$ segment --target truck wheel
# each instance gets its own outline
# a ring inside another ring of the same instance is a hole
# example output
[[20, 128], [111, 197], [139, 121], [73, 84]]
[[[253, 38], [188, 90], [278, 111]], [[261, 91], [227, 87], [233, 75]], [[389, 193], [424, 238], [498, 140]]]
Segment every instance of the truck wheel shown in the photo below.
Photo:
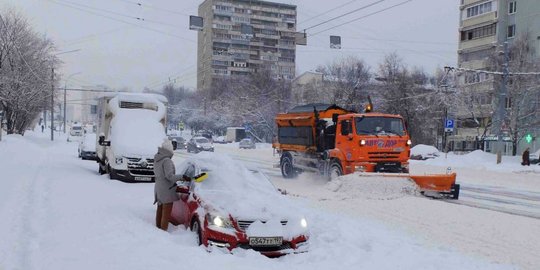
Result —
[[333, 180], [344, 174], [343, 173], [342, 168], [339, 162], [333, 160], [328, 171], [328, 176], [329, 180]]
[[292, 159], [290, 155], [284, 155], [281, 159], [280, 165], [281, 169], [282, 175], [284, 178], [292, 178], [296, 177], [296, 173], [294, 167], [292, 163]]

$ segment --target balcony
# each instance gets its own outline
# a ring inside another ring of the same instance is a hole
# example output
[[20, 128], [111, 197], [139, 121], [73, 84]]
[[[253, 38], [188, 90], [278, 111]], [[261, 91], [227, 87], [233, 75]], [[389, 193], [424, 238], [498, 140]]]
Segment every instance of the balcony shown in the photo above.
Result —
[[477, 25], [481, 24], [485, 24], [497, 22], [497, 12], [492, 12], [488, 13], [473, 17], [461, 20], [461, 29], [472, 28], [473, 28]]
[[469, 50], [475, 48], [483, 47], [487, 48], [492, 46], [497, 43], [496, 35], [492, 36], [491, 36], [470, 40], [460, 41], [459, 44], [458, 50]]

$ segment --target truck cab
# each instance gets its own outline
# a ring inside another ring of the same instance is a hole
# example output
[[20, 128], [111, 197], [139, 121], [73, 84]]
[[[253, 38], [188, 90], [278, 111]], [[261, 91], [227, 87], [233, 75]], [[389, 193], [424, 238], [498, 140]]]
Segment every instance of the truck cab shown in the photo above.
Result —
[[340, 115], [338, 118], [335, 136], [335, 147], [328, 150], [328, 158], [334, 159], [334, 164], [338, 162], [341, 170], [341, 174], [347, 174], [355, 171], [370, 172], [408, 172], [408, 162], [410, 151], [411, 140], [407, 131], [405, 122], [401, 116], [397, 115], [377, 113], [365, 113], [363, 114], [350, 114]]

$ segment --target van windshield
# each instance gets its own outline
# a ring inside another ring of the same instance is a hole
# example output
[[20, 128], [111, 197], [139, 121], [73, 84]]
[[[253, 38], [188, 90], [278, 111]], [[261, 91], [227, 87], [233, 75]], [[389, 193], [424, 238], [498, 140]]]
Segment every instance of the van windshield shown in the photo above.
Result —
[[356, 127], [356, 133], [359, 135], [396, 135], [401, 136], [405, 135], [405, 131], [402, 119], [393, 117], [355, 117]]

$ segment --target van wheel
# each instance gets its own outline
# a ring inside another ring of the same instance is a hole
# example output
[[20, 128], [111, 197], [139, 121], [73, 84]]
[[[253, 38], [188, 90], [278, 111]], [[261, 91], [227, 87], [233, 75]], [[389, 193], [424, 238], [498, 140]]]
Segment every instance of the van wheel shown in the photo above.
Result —
[[109, 175], [109, 179], [112, 180], [118, 179], [117, 178], [117, 176], [114, 169], [111, 168], [110, 165], [108, 165], [107, 170]]
[[101, 166], [101, 163], [98, 162], [98, 171], [100, 175], [102, 175], [106, 173], [105, 169], [104, 171], [102, 164]]
[[333, 180], [344, 174], [343, 173], [342, 168], [339, 162], [333, 160], [328, 171], [328, 178], [329, 180]]
[[191, 231], [196, 233], [197, 237], [197, 242], [198, 246], [202, 245], [202, 236], [200, 224], [196, 217], [195, 216], [194, 220], [191, 225]]
[[282, 174], [283, 177], [288, 179], [296, 177], [297, 175], [292, 162], [292, 158], [289, 154], [285, 154], [281, 159], [280, 165]]

